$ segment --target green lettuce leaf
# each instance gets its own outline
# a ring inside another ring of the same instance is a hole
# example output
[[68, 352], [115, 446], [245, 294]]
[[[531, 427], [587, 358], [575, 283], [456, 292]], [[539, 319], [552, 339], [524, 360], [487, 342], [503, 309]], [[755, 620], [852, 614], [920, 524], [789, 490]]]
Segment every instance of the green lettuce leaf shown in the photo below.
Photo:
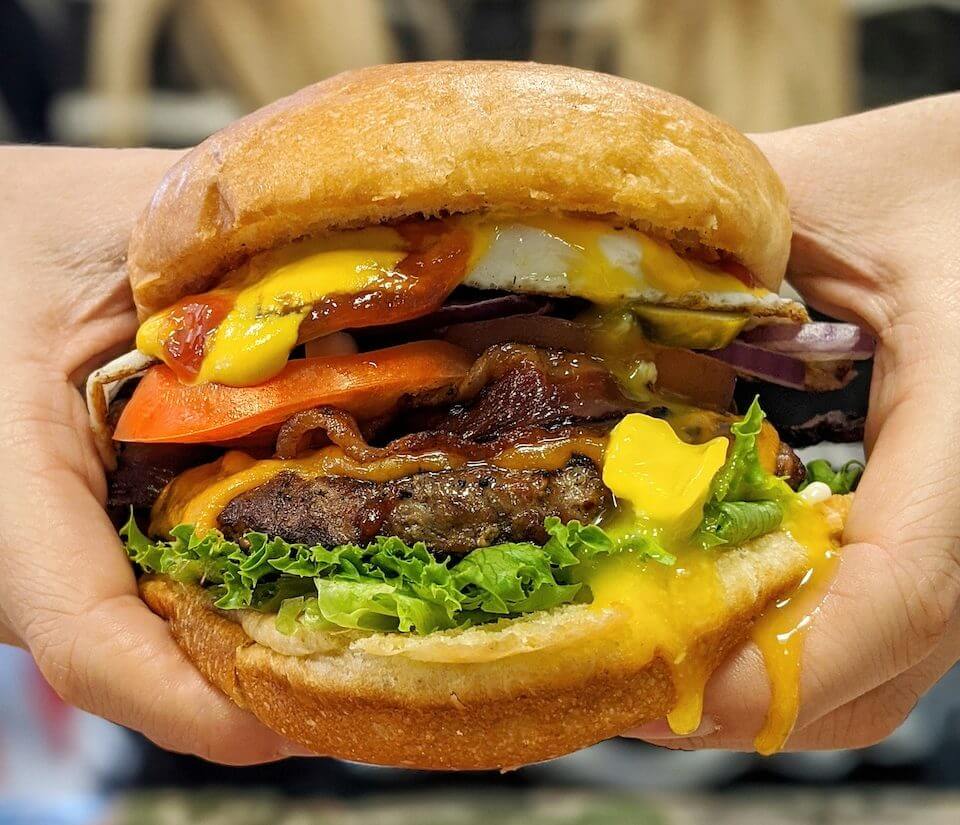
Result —
[[760, 461], [758, 441], [765, 415], [760, 407], [758, 398], [754, 398], [743, 419], [730, 427], [735, 440], [726, 461], [712, 482], [710, 494], [704, 508], [704, 516], [696, 536], [701, 546], [736, 545], [777, 529], [782, 521], [786, 499], [792, 492], [783, 480], [765, 470]]
[[676, 556], [666, 550], [662, 545], [659, 538], [641, 527], [635, 527], [618, 534], [616, 539], [617, 549], [621, 551], [630, 551], [640, 555], [645, 558], [669, 566], [676, 564]]
[[773, 531], [779, 527], [783, 517], [783, 508], [778, 501], [760, 501], [758, 502], [724, 502], [715, 504], [705, 516], [701, 529], [701, 545], [739, 545], [749, 540]]
[[167, 574], [176, 580], [206, 586], [220, 608], [277, 612], [277, 628], [289, 634], [299, 626], [315, 628], [337, 627], [370, 630], [427, 633], [548, 609], [577, 600], [583, 589], [575, 573], [580, 564], [620, 550], [641, 551], [656, 561], [671, 565], [674, 559], [653, 541], [639, 534], [615, 542], [600, 526], [546, 519], [548, 539], [543, 546], [530, 543], [510, 543], [477, 549], [455, 562], [433, 558], [423, 543], [407, 544], [396, 537], [381, 537], [365, 546], [349, 544], [331, 548], [290, 543], [258, 533], [247, 533], [241, 542], [228, 541], [217, 530], [199, 534], [186, 524], [174, 528], [168, 541], [152, 541], [140, 531], [132, 515], [121, 531], [130, 558], [146, 572]]
[[849, 461], [835, 471], [829, 461], [822, 459], [816, 459], [806, 465], [807, 475], [800, 489], [802, 490], [812, 482], [819, 481], [827, 484], [833, 494], [847, 494], [855, 490], [865, 468], [863, 463], [855, 460]]
[[735, 441], [724, 465], [713, 480], [709, 501], [717, 502], [732, 501], [756, 501], [777, 500], [783, 497], [786, 486], [783, 481], [765, 470], [761, 463], [758, 448], [758, 441], [765, 415], [759, 404], [759, 399], [755, 397], [742, 420], [730, 426]]

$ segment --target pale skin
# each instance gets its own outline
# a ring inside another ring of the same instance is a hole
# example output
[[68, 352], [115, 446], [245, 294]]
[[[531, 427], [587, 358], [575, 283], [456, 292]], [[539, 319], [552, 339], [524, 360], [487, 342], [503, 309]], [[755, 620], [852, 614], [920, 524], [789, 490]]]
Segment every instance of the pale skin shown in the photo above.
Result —
[[[960, 226], [960, 95], [917, 102], [845, 120], [755, 138], [788, 186], [796, 230], [790, 267], [792, 280], [812, 305], [872, 328], [879, 340], [867, 433], [868, 465], [844, 535], [843, 562], [808, 633], [803, 659], [800, 718], [788, 749], [857, 747], [879, 741], [899, 724], [917, 700], [960, 656]], [[302, 753], [210, 687], [177, 648], [164, 624], [137, 599], [135, 577], [104, 512], [105, 477], [89, 432], [78, 383], [94, 364], [129, 347], [137, 323], [122, 264], [131, 225], [177, 152], [0, 148], [0, 349], [5, 355], [0, 381], [0, 595], [0, 641], [27, 648], [52, 686], [70, 703], [145, 733], [161, 746], [230, 764], [256, 763]], [[633, 733], [669, 747], [750, 749], [770, 697], [759, 653], [748, 645], [716, 674], [707, 688], [704, 724], [693, 738], [668, 737], [664, 722]]]

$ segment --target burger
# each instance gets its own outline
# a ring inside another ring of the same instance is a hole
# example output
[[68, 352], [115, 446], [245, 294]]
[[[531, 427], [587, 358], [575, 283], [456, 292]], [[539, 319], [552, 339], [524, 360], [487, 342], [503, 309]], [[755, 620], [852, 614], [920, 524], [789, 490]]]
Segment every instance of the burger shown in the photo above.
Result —
[[[797, 661], [795, 591], [829, 575], [855, 474], [820, 465], [815, 483], [803, 487], [806, 468], [754, 401], [734, 403], [737, 379], [812, 390], [842, 387], [870, 348], [857, 328], [811, 322], [803, 305], [780, 295], [792, 231], [783, 186], [758, 149], [736, 130], [680, 98], [614, 76], [535, 64], [450, 62], [383, 66], [340, 74], [254, 113], [202, 142], [169, 170], [134, 229], [127, 264], [140, 323], [135, 350], [96, 371], [87, 386], [92, 425], [109, 472], [109, 506], [140, 579], [141, 596], [208, 680], [275, 731], [321, 754], [377, 764], [439, 769], [503, 768], [549, 759], [665, 716], [679, 734], [697, 728], [705, 682], [719, 663], [752, 635], [766, 655]], [[771, 668], [773, 704], [757, 748], [779, 748], [796, 717], [796, 667]]]

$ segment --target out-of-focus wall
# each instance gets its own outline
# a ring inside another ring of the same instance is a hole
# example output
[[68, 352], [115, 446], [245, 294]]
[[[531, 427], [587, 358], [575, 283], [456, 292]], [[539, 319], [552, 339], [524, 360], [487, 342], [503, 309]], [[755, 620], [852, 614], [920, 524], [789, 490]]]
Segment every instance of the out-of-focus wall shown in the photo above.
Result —
[[197, 85], [226, 89], [244, 109], [252, 109], [344, 69], [392, 61], [396, 54], [380, 0], [323, 1], [297, 0], [96, 0], [91, 21], [89, 48], [90, 92], [104, 103], [101, 142], [111, 145], [127, 145], [142, 142], [148, 133], [150, 120], [149, 104], [155, 51], [162, 31], [169, 27], [178, 59]]
[[674, 92], [688, 98], [748, 131], [770, 130], [832, 118], [851, 111], [854, 58], [851, 16], [842, 0], [618, 0], [542, 0], [538, 3], [533, 56], [537, 60], [606, 69]]
[[496, 54], [612, 71], [682, 94], [747, 130], [773, 129], [833, 117], [850, 111], [852, 81], [851, 19], [842, 0], [529, 0], [273, 0], [93, 0], [89, 42], [89, 93], [98, 103], [95, 142], [124, 146], [151, 138], [151, 107], [156, 52], [162, 37], [172, 44], [173, 60], [197, 88], [225, 92], [240, 111], [249, 110], [344, 69], [407, 58], [413, 50], [402, 36], [412, 33], [417, 58], [476, 57], [476, 34], [481, 31], [507, 45], [488, 49]]
[[534, 59], [593, 68], [625, 75], [680, 93], [748, 130], [779, 128], [960, 87], [960, 0], [5, 0], [0, 3], [0, 139], [124, 145], [134, 143], [179, 146], [191, 144], [262, 103], [347, 68], [392, 60], [471, 58]]

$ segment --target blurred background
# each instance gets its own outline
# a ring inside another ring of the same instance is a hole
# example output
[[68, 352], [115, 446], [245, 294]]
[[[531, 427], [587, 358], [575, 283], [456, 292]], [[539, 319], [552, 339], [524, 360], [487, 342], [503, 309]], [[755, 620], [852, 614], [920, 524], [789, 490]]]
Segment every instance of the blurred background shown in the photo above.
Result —
[[[928, 94], [960, 89], [960, 2], [874, 0], [0, 0], [0, 141], [104, 145], [189, 146], [248, 110], [343, 69], [381, 62], [451, 58], [531, 59], [610, 71], [678, 92], [747, 130], [776, 130]], [[613, 741], [554, 762], [505, 774], [442, 776], [365, 767], [324, 760], [293, 760], [273, 766], [231, 770], [159, 751], [136, 735], [62, 705], [21, 652], [0, 646], [0, 825], [107, 822], [206, 823], [553, 823], [792, 822], [960, 822], [960, 709], [960, 671], [948, 675], [889, 740], [866, 751], [760, 757], [742, 754], [666, 752], [635, 742]], [[867, 375], [852, 388], [865, 410]], [[834, 447], [835, 461], [857, 453], [855, 446]]]

